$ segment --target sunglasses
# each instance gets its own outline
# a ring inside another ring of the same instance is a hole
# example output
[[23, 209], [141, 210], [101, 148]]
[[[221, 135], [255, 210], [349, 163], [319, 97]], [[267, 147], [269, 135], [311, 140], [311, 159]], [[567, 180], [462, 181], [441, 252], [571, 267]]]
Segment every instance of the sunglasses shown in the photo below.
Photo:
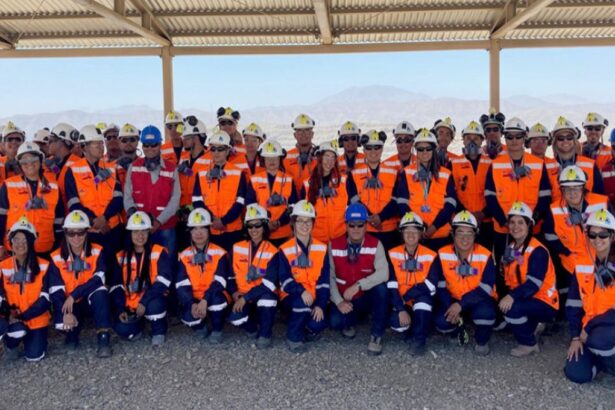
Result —
[[381, 150], [382, 148], [382, 146], [378, 145], [366, 145], [368, 146], [364, 146], [364, 149], [368, 151], [377, 150]]
[[249, 224], [246, 225], [246, 227], [248, 230], [253, 229], [258, 229], [263, 227], [264, 225], [264, 223], [260, 222], [259, 223]]
[[65, 235], [68, 237], [75, 237], [80, 236], [78, 237], [85, 236], [87, 232], [88, 231], [82, 230], [84, 231], [65, 231]]
[[602, 127], [603, 126], [586, 126], [585, 129], [589, 131], [601, 131]]
[[359, 140], [359, 136], [357, 135], [347, 135], [342, 137], [339, 139], [343, 142], [353, 141], [357, 141]]
[[223, 152], [227, 150], [228, 148], [229, 147], [222, 146], [220, 147], [211, 147], [208, 149], [212, 152]]
[[171, 130], [176, 129], [178, 124], [173, 123], [175, 124], [166, 124], [166, 129]]
[[587, 234], [588, 238], [591, 239], [597, 239], [595, 238], [605, 239], [609, 238], [611, 235], [611, 233], [607, 231], [602, 231], [598, 233], [591, 231], [590, 230]]
[[118, 138], [118, 136], [116, 135], [108, 135], [104, 137], [106, 141], [117, 140]]
[[561, 136], [557, 136], [556, 139], [558, 141], [573, 141], [577, 137], [573, 135], [559, 135]]
[[229, 120], [221, 120], [220, 122], [219, 120], [219, 125], [222, 126], [230, 126], [234, 124], [234, 122]]
[[424, 147], [416, 148], [415, 146], [415, 150], [418, 152], [431, 152], [435, 149], [432, 147]]
[[155, 148], [159, 146], [161, 144], [157, 144], [158, 143], [154, 144], [142, 144], [142, 147], [145, 148]]
[[483, 130], [487, 133], [489, 133], [493, 132], [493, 133], [501, 131], [499, 127], [487, 127]]
[[412, 143], [414, 140], [415, 139], [411, 137], [407, 137], [405, 138], [400, 138], [396, 139], [396, 144], [403, 144]]
[[125, 144], [132, 143], [130, 144], [138, 142], [138, 138], [134, 137], [125, 137], [120, 139], [120, 142]]
[[509, 134], [507, 135], [505, 135], [505, 139], [508, 140], [521, 140], [525, 138], [525, 135], [521, 134], [512, 134], [514, 135]]
[[363, 228], [365, 225], [365, 223], [350, 223], [349, 225], [348, 223], [348, 228], [357, 229]]
[[19, 142], [19, 143], [23, 142], [22, 138], [20, 137], [7, 137], [5, 141], [5, 142], [10, 143], [15, 142]]

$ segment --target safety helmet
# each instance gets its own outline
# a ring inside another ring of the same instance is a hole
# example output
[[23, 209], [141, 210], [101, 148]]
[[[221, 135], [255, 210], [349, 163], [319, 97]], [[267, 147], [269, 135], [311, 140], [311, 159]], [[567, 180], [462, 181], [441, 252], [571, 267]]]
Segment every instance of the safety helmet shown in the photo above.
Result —
[[220, 130], [218, 131], [217, 131], [208, 138], [206, 143], [208, 146], [214, 144], [223, 145], [229, 147], [231, 146], [230, 137], [225, 131]]
[[456, 128], [453, 123], [451, 118], [450, 117], [446, 117], [446, 118], [435, 121], [433, 128], [435, 132], [436, 130], [442, 127], [449, 129], [454, 137], [456, 132]]
[[25, 141], [25, 132], [14, 124], [11, 120], [5, 126], [2, 132], [2, 139], [5, 140], [7, 136], [11, 135], [12, 134], [20, 134]]
[[75, 127], [67, 123], [59, 123], [54, 127], [52, 129], [50, 133], [60, 139], [70, 142], [78, 142], [80, 133]]
[[399, 230], [403, 230], [407, 227], [414, 227], [420, 230], [425, 230], [425, 225], [421, 217], [417, 214], [413, 212], [408, 212], [404, 214], [399, 223]]
[[300, 200], [294, 205], [292, 209], [291, 216], [300, 217], [307, 217], [315, 219], [316, 217], [316, 213], [314, 207], [311, 203], [306, 200]]
[[83, 211], [79, 210], [75, 210], [68, 213], [64, 220], [63, 229], [90, 229], [90, 222], [88, 217]]
[[484, 131], [482, 125], [475, 121], [471, 121], [462, 131], [462, 136], [473, 134], [482, 136], [484, 138], [485, 136]]
[[338, 153], [339, 145], [337, 140], [332, 140], [319, 144], [315, 151], [316, 155], [324, 154], [325, 152], [330, 151], [334, 153], [337, 158]]
[[257, 153], [263, 158], [283, 157], [286, 153], [279, 142], [275, 140], [269, 140], [260, 144]]
[[240, 113], [232, 108], [230, 107], [220, 107], [217, 112], [217, 117], [218, 121], [223, 120], [230, 120], [236, 123], [239, 121], [240, 117]]
[[121, 127], [118, 138], [135, 137], [139, 138], [140, 136], [140, 132], [134, 125], [127, 123]]
[[420, 128], [422, 129], [419, 129], [414, 141], [415, 146], [419, 143], [424, 142], [429, 143], [435, 146], [437, 146], [437, 140], [435, 136], [429, 129], [425, 128]]
[[165, 120], [165, 125], [175, 124], [179, 124], [183, 122], [183, 117], [180, 112], [175, 111], [171, 111], [166, 115]]
[[44, 159], [44, 155], [42, 151], [40, 149], [35, 143], [27, 141], [20, 145], [17, 151], [16, 156], [17, 161], [19, 161], [22, 156], [28, 153], [36, 155], [42, 160]]
[[597, 211], [590, 214], [585, 224], [587, 231], [591, 226], [604, 228], [608, 230], [615, 231], [615, 218], [610, 212], [605, 209], [602, 209]]
[[514, 215], [520, 216], [526, 218], [533, 224], [535, 223], [533, 217], [533, 213], [528, 205], [519, 201], [515, 201], [512, 205], [508, 213], [508, 218]]
[[477, 231], [478, 229], [478, 223], [474, 215], [470, 212], [466, 210], [463, 210], [456, 214], [452, 221], [452, 226], [455, 227], [463, 227], [461, 226], [469, 227]]
[[268, 222], [269, 218], [266, 210], [261, 206], [255, 203], [250, 204], [246, 207], [246, 211], [244, 219], [245, 223], [252, 221], [258, 220], [262, 220]]
[[373, 129], [362, 135], [360, 139], [360, 144], [363, 146], [370, 145], [376, 145], [383, 146], [387, 138], [386, 132], [382, 131], [378, 131]]
[[354, 203], [349, 205], [346, 209], [344, 219], [345, 217], [345, 222], [356, 222], [354, 221], [366, 222], [368, 218], [368, 210], [363, 204], [359, 203]]
[[505, 117], [504, 113], [498, 112], [492, 107], [489, 112], [489, 114], [482, 114], [479, 120], [483, 127], [483, 128], [489, 125], [496, 125], [502, 128], [504, 127]]
[[360, 135], [361, 131], [359, 127], [354, 122], [350, 121], [347, 121], [343, 124], [342, 124], [338, 131], [338, 136], [343, 137], [341, 136], [352, 135]]
[[80, 129], [79, 134], [79, 143], [99, 142], [103, 142], [104, 140], [101, 130], [94, 125], [87, 125]]
[[162, 144], [162, 135], [160, 130], [156, 126], [152, 125], [147, 125], [149, 126], [144, 127], [141, 132], [140, 139], [141, 144]]
[[578, 128], [570, 121], [563, 116], [559, 116], [551, 132], [552, 137], [553, 136], [559, 131], [564, 130], [568, 130], [572, 131], [575, 135], [577, 139], [580, 138], [580, 132]]
[[49, 141], [49, 137], [51, 134], [49, 130], [47, 129], [41, 129], [36, 132], [33, 138], [33, 142], [43, 144], [47, 144]]
[[571, 165], [564, 168], [561, 172], [559, 176], [559, 186], [583, 186], [587, 183], [587, 178], [585, 172], [579, 167], [575, 165]]
[[504, 129], [504, 133], [515, 132], [521, 132], [525, 133], [529, 132], [529, 129], [525, 123], [520, 119], [516, 117], [513, 117], [506, 122]]
[[589, 112], [591, 113], [588, 113], [585, 119], [582, 124], [583, 127], [592, 126], [601, 126], [605, 127], [609, 125], [609, 121], [605, 118], [599, 114], [594, 112]]
[[102, 121], [95, 124], [95, 127], [101, 131], [101, 134], [107, 127], [107, 123], [103, 121]]
[[242, 132], [243, 137], [250, 135], [258, 138], [262, 141], [261, 142], [265, 140], [266, 136], [263, 131], [261, 127], [257, 124], [253, 122], [252, 121]]
[[190, 212], [188, 219], [187, 226], [191, 228], [198, 227], [207, 227], [211, 225], [212, 221], [210, 213], [206, 210], [202, 208], [196, 208]]
[[102, 129], [102, 132], [104, 136], [107, 132], [112, 131], [114, 130], [119, 132], [119, 126], [113, 123], [109, 123], [107, 126]]
[[128, 219], [126, 227], [127, 230], [132, 231], [144, 230], [148, 230], [152, 228], [152, 223], [151, 219], [148, 214], [142, 211], [137, 211], [131, 215]]
[[22, 216], [12, 225], [9, 231], [8, 237], [11, 239], [17, 232], [22, 231], [26, 232], [34, 236], [34, 238], [37, 238], [37, 232], [33, 224], [24, 216]]
[[399, 135], [410, 135], [414, 136], [416, 133], [416, 131], [413, 125], [408, 121], [402, 121], [393, 129], [393, 133], [396, 138]]
[[293, 123], [291, 123], [291, 127], [295, 130], [307, 129], [311, 129], [315, 127], [315, 122], [309, 115], [305, 114], [299, 114], [295, 119]]
[[544, 125], [540, 123], [536, 123], [531, 127], [528, 135], [528, 139], [537, 138], [550, 138], [550, 135], [548, 131]]

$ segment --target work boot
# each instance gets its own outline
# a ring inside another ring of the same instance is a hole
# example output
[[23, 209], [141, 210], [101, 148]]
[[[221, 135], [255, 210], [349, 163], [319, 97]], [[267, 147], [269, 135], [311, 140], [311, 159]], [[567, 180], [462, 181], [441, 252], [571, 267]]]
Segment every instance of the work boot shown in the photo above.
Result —
[[536, 343], [539, 343], [540, 336], [544, 333], [546, 328], [546, 324], [543, 322], [539, 322], [541, 323], [538, 323], [536, 328], [534, 332], [534, 335], [536, 339]]
[[295, 342], [288, 340], [287, 339], [287, 344], [290, 351], [294, 353], [303, 353], [307, 351], [307, 347], [306, 347], [304, 342]]
[[249, 339], [257, 339], [258, 337], [258, 332], [256, 331], [252, 332], [247, 332], [247, 335]]
[[261, 350], [270, 348], [272, 346], [272, 342], [271, 338], [264, 337], [260, 336], [256, 341], [256, 347]]
[[76, 331], [71, 331], [67, 333], [64, 343], [67, 348], [71, 350], [75, 350], [78, 348], [79, 344], [79, 337]]
[[4, 352], [4, 360], [9, 362], [18, 360], [20, 355], [19, 354], [19, 350], [20, 349], [16, 348], [11, 349], [7, 347], [5, 347]]
[[349, 339], [353, 339], [356, 335], [356, 329], [352, 326], [351, 326], [344, 328], [341, 332], [343, 337]]
[[489, 355], [490, 351], [489, 344], [481, 345], [476, 344], [474, 347], [474, 353], [479, 356], [485, 356]]
[[195, 329], [195, 332], [196, 334], [204, 339], [207, 339], [209, 335], [209, 331], [206, 325], [204, 327], [199, 329]]
[[537, 342], [536, 344], [532, 346], [524, 345], [519, 344], [518, 346], [512, 349], [511, 348], [510, 354], [515, 357], [519, 358], [531, 355], [531, 354], [540, 352], [540, 349]]
[[156, 347], [160, 347], [164, 345], [166, 338], [164, 334], [159, 334], [161, 335], [153, 335], [151, 341], [152, 346]]
[[112, 352], [110, 340], [111, 336], [109, 332], [105, 331], [97, 334], [97, 358], [108, 358], [112, 356]]
[[308, 330], [307, 330], [305, 334], [305, 341], [308, 342], [315, 342], [321, 339], [322, 336], [321, 333], [314, 333]]
[[410, 355], [416, 357], [425, 355], [426, 351], [426, 347], [425, 342], [421, 343], [414, 340], [410, 342], [408, 352]]
[[382, 337], [377, 337], [372, 335], [368, 344], [368, 354], [374, 356], [380, 355], [382, 352]]
[[221, 331], [212, 331], [208, 339], [209, 343], [212, 344], [216, 345], [221, 344], [223, 340], [223, 336]]

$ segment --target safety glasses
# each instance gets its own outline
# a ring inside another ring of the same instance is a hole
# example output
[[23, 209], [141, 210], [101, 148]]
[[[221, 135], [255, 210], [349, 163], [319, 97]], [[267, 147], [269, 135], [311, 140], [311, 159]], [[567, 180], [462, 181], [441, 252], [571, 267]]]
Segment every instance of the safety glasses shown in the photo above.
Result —
[[23, 142], [23, 139], [20, 137], [7, 137], [5, 140], [6, 143], [19, 143]]
[[597, 239], [595, 238], [605, 239], [609, 238], [611, 235], [611, 233], [607, 231], [602, 231], [597, 233], [592, 231], [588, 231], [587, 235], [589, 239]]
[[365, 225], [365, 223], [349, 223], [348, 226], [348, 228], [355, 229], [360, 229], [364, 227]]
[[172, 130], [176, 129], [178, 125], [177, 123], [172, 123], [174, 124], [166, 124], [166, 129], [171, 130]]
[[364, 149], [368, 151], [377, 150], [381, 150], [382, 148], [382, 146], [380, 145], [367, 145], [369, 146], [364, 146]]
[[230, 126], [234, 124], [234, 122], [229, 120], [221, 120], [218, 122], [220, 126]]
[[39, 162], [41, 160], [37, 157], [32, 157], [34, 158], [26, 158], [19, 160], [19, 164], [22, 165], [28, 165]]
[[65, 231], [65, 235], [68, 237], [78, 237], [85, 236], [87, 232], [86, 230], [82, 230], [78, 231]]
[[137, 142], [138, 142], [138, 138], [134, 137], [122, 137], [124, 138], [120, 138], [120, 142], [124, 144], [133, 144]]
[[263, 222], [257, 222], [259, 223], [247, 224], [246, 223], [246, 227], [248, 230], [253, 229], [258, 229], [263, 228], [264, 224]]
[[558, 135], [556, 138], [556, 140], [561, 142], [562, 141], [572, 141], [577, 137], [573, 135]]
[[510, 141], [513, 140], [521, 140], [525, 138], [525, 135], [523, 134], [506, 134], [505, 137], [505, 139]]
[[415, 146], [415, 150], [418, 152], [431, 152], [435, 149], [432, 147], [424, 147], [416, 148]]
[[142, 147], [145, 148], [155, 148], [159, 146], [161, 144], [142, 144]]
[[500, 131], [500, 128], [498, 127], [487, 127], [485, 128], [484, 129], [485, 133], [495, 133]]
[[395, 140], [396, 144], [404, 144], [411, 143], [415, 140], [414, 139], [413, 137], [406, 137], [404, 138], [399, 138]]
[[357, 135], [346, 135], [340, 138], [340, 139], [342, 143], [344, 142], [353, 141], [357, 141], [359, 140], [359, 136]]
[[227, 150], [229, 148], [224, 146], [220, 146], [218, 147], [211, 147], [208, 149], [212, 152], [223, 152]]
[[110, 135], [105, 135], [104, 137], [106, 141], [118, 140], [118, 136], [114, 134], [108, 134]]
[[602, 127], [603, 126], [586, 126], [585, 129], [589, 131], [601, 131]]

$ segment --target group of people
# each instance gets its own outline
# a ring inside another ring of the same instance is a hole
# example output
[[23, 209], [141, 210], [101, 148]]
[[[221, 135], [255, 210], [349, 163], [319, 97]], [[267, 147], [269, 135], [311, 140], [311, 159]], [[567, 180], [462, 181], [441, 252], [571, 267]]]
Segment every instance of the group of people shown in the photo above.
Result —
[[[545, 325], [567, 318], [571, 339], [565, 366], [565, 376], [578, 383], [590, 382], [600, 370], [615, 374], [615, 260], [611, 258], [615, 233], [615, 151], [601, 141], [609, 122], [598, 113], [589, 113], [582, 125], [585, 134], [570, 121], [560, 116], [551, 130], [539, 123], [529, 127], [522, 121], [493, 111], [468, 124], [459, 134], [450, 117], [435, 122], [433, 127], [417, 129], [404, 120], [392, 132], [397, 154], [383, 159], [386, 131], [361, 131], [353, 121], [343, 123], [336, 138], [314, 144], [314, 119], [301, 113], [291, 125], [297, 144], [287, 151], [253, 122], [239, 132], [240, 112], [222, 106], [217, 113], [218, 124], [210, 134], [200, 119], [171, 112], [166, 116], [164, 134], [155, 126], [89, 124], [78, 130], [66, 122], [37, 132], [31, 142], [13, 122], [2, 127], [0, 167], [0, 271], [0, 339], [4, 339], [6, 358], [19, 359], [21, 342], [26, 360], [35, 362], [45, 357], [49, 324], [66, 335], [65, 345], [76, 349], [86, 316], [92, 316], [96, 330], [99, 358], [112, 356], [111, 332], [131, 341], [143, 336], [147, 324], [153, 346], [163, 345], [167, 334], [167, 311], [211, 344], [222, 344], [225, 322], [243, 328], [260, 349], [271, 347], [273, 326], [278, 310], [287, 326], [286, 339], [289, 350], [300, 353], [328, 327], [340, 331], [345, 338], [355, 338], [357, 322], [370, 318], [368, 354], [380, 355], [387, 327], [402, 335], [414, 357], [425, 353], [428, 338], [433, 329], [449, 336], [452, 344], [468, 344], [472, 327], [476, 355], [488, 355], [491, 332], [508, 327], [519, 344], [509, 352], [519, 358], [540, 352], [538, 338]], [[450, 152], [449, 145], [459, 136], [463, 143], [462, 153]]]

